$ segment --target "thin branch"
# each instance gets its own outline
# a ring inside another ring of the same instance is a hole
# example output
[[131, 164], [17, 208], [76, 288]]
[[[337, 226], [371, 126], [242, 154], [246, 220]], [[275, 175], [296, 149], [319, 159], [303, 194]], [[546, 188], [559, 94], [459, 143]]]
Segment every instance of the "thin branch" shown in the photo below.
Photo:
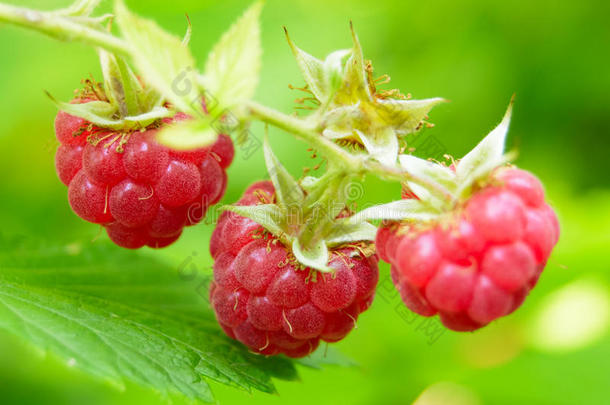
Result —
[[95, 29], [83, 23], [81, 19], [59, 15], [51, 12], [43, 12], [26, 8], [0, 4], [0, 22], [4, 22], [13, 24], [35, 30], [61, 40], [70, 41], [78, 41], [103, 48], [113, 53], [125, 56], [130, 56], [131, 52], [130, 48], [126, 42], [102, 30]]
[[298, 118], [285, 114], [273, 109], [251, 101], [248, 105], [251, 114], [262, 121], [288, 132], [305, 141], [344, 170], [345, 174], [358, 175], [372, 173], [389, 180], [395, 180], [400, 182], [411, 181], [424, 187], [434, 194], [448, 201], [453, 201], [454, 196], [448, 189], [437, 183], [416, 175], [397, 167], [390, 167], [373, 160], [368, 156], [351, 154], [318, 132], [315, 127]]

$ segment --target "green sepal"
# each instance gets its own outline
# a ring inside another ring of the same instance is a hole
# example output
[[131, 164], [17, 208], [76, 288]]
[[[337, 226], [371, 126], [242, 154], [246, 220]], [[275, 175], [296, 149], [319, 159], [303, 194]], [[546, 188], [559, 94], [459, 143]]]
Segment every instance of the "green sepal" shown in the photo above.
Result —
[[442, 103], [447, 101], [442, 98], [429, 98], [431, 99], [413, 100], [382, 99], [376, 101], [376, 112], [379, 117], [380, 122], [384, 122], [395, 130], [398, 136], [402, 136], [416, 132], [421, 126], [422, 121], [424, 120], [432, 108]]
[[122, 132], [146, 128], [157, 120], [171, 116], [173, 112], [163, 107], [157, 107], [145, 113], [138, 115], [119, 118], [118, 106], [112, 104], [104, 101], [94, 101], [78, 104], [74, 104], [63, 102], [57, 100], [47, 92], [48, 96], [57, 106], [61, 110], [72, 115], [82, 118], [101, 128], [107, 128], [118, 132]]
[[196, 116], [200, 116], [204, 114], [201, 102], [201, 92], [197, 82], [194, 59], [187, 47], [182, 45], [181, 39], [167, 32], [161, 28], [153, 21], [139, 17], [129, 11], [126, 7], [123, 0], [117, 0], [115, 6], [116, 20], [131, 50], [132, 59], [147, 85], [155, 88], [180, 111]]
[[359, 101], [354, 104], [333, 108], [322, 116], [323, 135], [330, 139], [340, 139], [353, 136], [354, 130], [353, 123], [365, 119], [364, 111], [361, 108], [361, 102]]
[[301, 187], [307, 192], [310, 193], [314, 190], [315, 190], [316, 186], [319, 184], [320, 178], [313, 176], [305, 176], [300, 182]]
[[295, 57], [297, 64], [306, 83], [308, 88], [322, 105], [326, 105], [333, 98], [343, 81], [344, 70], [347, 56], [351, 54], [352, 50], [339, 50], [331, 53], [323, 61], [313, 56], [296, 46], [289, 36], [286, 28], [284, 28], [287, 40]]
[[322, 102], [327, 99], [328, 95], [325, 85], [324, 70], [324, 65], [323, 61], [298, 48], [290, 38], [285, 27], [284, 28], [288, 43], [294, 55], [304, 80], [308, 88], [318, 100]]
[[309, 267], [325, 273], [333, 272], [334, 270], [328, 266], [329, 258], [329, 252], [325, 240], [320, 240], [314, 245], [306, 249], [302, 248], [298, 239], [294, 239], [292, 246], [292, 252], [299, 263], [307, 267]]
[[346, 220], [346, 223], [359, 223], [363, 221], [378, 220], [385, 220], [400, 221], [404, 220], [421, 222], [433, 220], [441, 214], [441, 211], [420, 200], [414, 199], [408, 199], [406, 200], [400, 200], [385, 204], [374, 206], [361, 211]]
[[[376, 86], [370, 80], [359, 40], [352, 26], [353, 47], [342, 69], [337, 68], [344, 54], [338, 54], [333, 64], [335, 72], [342, 73], [341, 84], [327, 107], [320, 109], [320, 126], [325, 137], [334, 140], [344, 140], [359, 143], [372, 158], [387, 166], [394, 167], [399, 151], [399, 138], [421, 129], [423, 121], [432, 108], [445, 100], [441, 98], [435, 98], [420, 100], [405, 100], [378, 94], [371, 94]], [[319, 76], [312, 78], [320, 82]], [[321, 61], [317, 61], [316, 67], [320, 65]]]
[[[326, 57], [323, 63], [324, 77], [324, 81], [326, 86], [329, 101], [331, 99], [343, 83], [343, 78], [348, 57], [352, 55], [353, 50], [346, 49], [344, 50], [338, 50], [333, 52]], [[328, 100], [321, 100], [325, 102]]]
[[356, 129], [359, 138], [371, 157], [375, 159], [384, 165], [392, 167], [396, 165], [396, 161], [399, 151], [399, 143], [394, 129], [390, 127], [383, 127], [379, 128], [376, 128], [373, 133], [365, 133]]
[[347, 243], [373, 240], [375, 236], [375, 227], [369, 224], [358, 222], [349, 222], [345, 218], [337, 219], [338, 215], [345, 209], [346, 191], [354, 176], [337, 176], [338, 170], [331, 165], [328, 173], [321, 178], [306, 177], [301, 186], [286, 170], [273, 153], [266, 135], [264, 142], [264, 151], [268, 172], [275, 189], [277, 203], [248, 206], [232, 206], [224, 208], [257, 222], [286, 245], [291, 248], [296, 260], [304, 266], [324, 272], [332, 271], [328, 268], [329, 248]]
[[369, 241], [374, 241], [376, 237], [377, 227], [367, 222], [357, 223], [352, 223], [349, 221], [338, 221], [333, 224], [330, 232], [326, 238], [326, 244], [330, 247], [339, 246], [350, 242]]
[[172, 111], [164, 107], [154, 107], [146, 112], [133, 116], [127, 116], [122, 120], [125, 124], [127, 128], [145, 128], [153, 123], [158, 120], [165, 118], [171, 117], [174, 113]]
[[218, 138], [218, 133], [210, 124], [209, 120], [190, 120], [165, 126], [157, 135], [157, 139], [160, 143], [177, 150], [188, 150], [205, 147], [214, 144]]
[[192, 25], [190, 19], [187, 14], [186, 19], [187, 17], [187, 28], [184, 36], [182, 40], [182, 46], [187, 47], [189, 46], [191, 40], [192, 34]]
[[[400, 165], [404, 170], [412, 175], [425, 179], [429, 183], [434, 183], [445, 190], [453, 196], [452, 201], [457, 197], [457, 190], [459, 186], [457, 176], [453, 170], [439, 163], [426, 160], [410, 155], [399, 155], [399, 161]], [[448, 203], [445, 195], [439, 195], [433, 194], [431, 190], [420, 185], [413, 181], [405, 181], [406, 185], [423, 201], [425, 201], [435, 207], [441, 208]]]
[[350, 27], [352, 35], [353, 45], [351, 54], [345, 65], [344, 75], [341, 86], [334, 99], [333, 103], [337, 105], [348, 105], [356, 102], [360, 100], [371, 100], [372, 96], [370, 91], [366, 73], [362, 48], [352, 23], [350, 21]]
[[283, 225], [284, 212], [277, 206], [273, 204], [258, 204], [260, 205], [245, 206], [229, 205], [221, 207], [223, 210], [227, 210], [235, 213], [241, 216], [248, 218], [261, 225], [269, 232], [285, 243], [291, 244], [293, 238], [283, 229]]
[[450, 191], [454, 191], [457, 187], [457, 176], [455, 172], [448, 167], [436, 162], [426, 160], [410, 155], [399, 155], [399, 161], [402, 168], [410, 173], [427, 178], [445, 187]]
[[279, 161], [273, 152], [270, 146], [267, 134], [264, 139], [264, 155], [268, 173], [275, 188], [278, 206], [283, 210], [288, 210], [292, 207], [302, 207], [305, 196], [301, 187], [298, 183]]
[[497, 167], [506, 163], [507, 159], [504, 155], [505, 142], [512, 114], [513, 97], [502, 120], [498, 126], [494, 129], [473, 149], [461, 159], [457, 162], [456, 173], [459, 179], [461, 188], [466, 187], [471, 184]]
[[104, 79], [104, 88], [106, 96], [112, 104], [117, 105], [120, 118], [132, 115], [137, 115], [150, 109], [148, 105], [142, 105], [140, 98], [142, 95], [143, 89], [136, 77], [123, 59], [112, 54], [102, 49], [98, 49], [99, 58]]
[[[410, 155], [399, 155], [400, 165], [405, 172], [416, 178], [425, 180], [428, 186], [422, 184], [414, 180], [406, 180], [406, 184], [422, 202], [441, 211], [447, 211], [453, 209], [456, 203], [467, 199], [470, 195], [473, 185], [482, 179], [486, 178], [495, 169], [511, 161], [514, 157], [514, 153], [504, 153], [505, 142], [511, 116], [513, 100], [510, 104], [500, 124], [493, 130], [473, 149], [461, 159], [454, 163], [455, 170], [436, 162], [429, 161]], [[441, 195], [434, 192], [440, 189], [446, 191]], [[433, 185], [437, 187], [428, 187]]]
[[77, 103], [73, 104], [60, 101], [56, 99], [50, 93], [45, 92], [48, 97], [54, 102], [59, 109], [69, 114], [82, 118], [99, 126], [114, 129], [119, 121], [113, 118], [118, 112], [118, 107], [108, 102], [102, 101], [93, 101], [85, 103]]

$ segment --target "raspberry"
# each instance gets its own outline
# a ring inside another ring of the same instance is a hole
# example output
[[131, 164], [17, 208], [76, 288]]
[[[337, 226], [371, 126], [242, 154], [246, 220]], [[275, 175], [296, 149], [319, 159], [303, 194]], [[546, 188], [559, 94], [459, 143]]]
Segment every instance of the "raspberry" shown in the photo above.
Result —
[[492, 176], [490, 185], [476, 192], [462, 207], [441, 220], [423, 225], [403, 225], [386, 223], [379, 229], [376, 242], [380, 257], [392, 264], [392, 278], [405, 304], [413, 311], [423, 316], [432, 316], [438, 313], [445, 327], [458, 331], [470, 331], [483, 327], [495, 319], [509, 314], [520, 306], [537, 281], [559, 236], [559, 225], [554, 211], [546, 204], [542, 185], [536, 177], [523, 170], [508, 168], [500, 170]]
[[[231, 139], [225, 135], [220, 135], [218, 140], [213, 146], [189, 151], [174, 151], [156, 142], [155, 136], [159, 129], [151, 128], [144, 131], [131, 133], [128, 138], [123, 134], [113, 133], [96, 127], [85, 120], [60, 111], [55, 120], [56, 137], [61, 142], [55, 157], [56, 170], [59, 178], [67, 187], [70, 205], [76, 214], [87, 221], [104, 226], [111, 240], [117, 245], [131, 249], [144, 247], [161, 248], [169, 245], [178, 239], [184, 227], [196, 224], [202, 220], [209, 206], [218, 202], [225, 192], [227, 181], [225, 170], [233, 161], [234, 151]], [[179, 112], [173, 119], [164, 119], [161, 125], [166, 125], [189, 117]], [[77, 99], [72, 103], [80, 103], [89, 101]]]
[[[295, 358], [306, 356], [315, 350], [321, 341], [336, 342], [346, 337], [355, 326], [358, 316], [370, 306], [378, 279], [377, 256], [366, 257], [355, 247], [345, 247], [332, 251], [328, 266], [334, 269], [335, 273], [320, 273], [298, 264], [289, 251], [279, 240], [265, 237], [262, 226], [251, 220], [225, 211], [219, 220], [213, 234], [210, 248], [214, 261], [214, 280], [211, 285], [210, 300], [219, 323], [228, 336], [239, 341], [255, 352], [267, 355], [283, 354]], [[259, 203], [274, 203], [274, 190], [271, 181], [256, 182], [248, 188], [236, 205], [253, 205]]]

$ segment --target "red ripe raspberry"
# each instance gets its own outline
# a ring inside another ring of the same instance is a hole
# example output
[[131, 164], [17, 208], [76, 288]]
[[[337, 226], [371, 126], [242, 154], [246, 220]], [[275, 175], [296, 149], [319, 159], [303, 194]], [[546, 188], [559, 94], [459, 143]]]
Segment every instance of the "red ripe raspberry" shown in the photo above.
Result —
[[[315, 350], [321, 341], [334, 342], [341, 340], [353, 329], [359, 315], [371, 305], [378, 279], [377, 256], [367, 258], [354, 247], [342, 248], [332, 252], [329, 265], [336, 273], [320, 273], [300, 266], [292, 259], [288, 249], [277, 239], [263, 237], [263, 227], [251, 220], [226, 211], [221, 217], [212, 236], [211, 251], [214, 258], [214, 280], [211, 285], [210, 300], [219, 322], [228, 336], [241, 342], [255, 352], [267, 355], [283, 354], [296, 358], [306, 356]], [[275, 194], [271, 181], [253, 183], [246, 191], [237, 205], [253, 205], [259, 203], [273, 203]]]
[[539, 180], [528, 172], [517, 169], [502, 169], [493, 176], [493, 184], [478, 191], [449, 219], [421, 226], [402, 227], [398, 224], [386, 224], [379, 229], [376, 242], [380, 256], [390, 263], [393, 280], [405, 304], [413, 311], [424, 316], [439, 315], [444, 325], [456, 331], [473, 331], [498, 318], [509, 314], [520, 306], [537, 281], [559, 236], [559, 226], [554, 210], [545, 203], [543, 189]]
[[[87, 221], [103, 225], [112, 241], [123, 248], [136, 249], [146, 245], [155, 248], [165, 247], [178, 239], [184, 227], [196, 224], [204, 217], [209, 206], [218, 202], [225, 192], [227, 180], [225, 169], [231, 164], [234, 154], [232, 141], [227, 135], [221, 135], [216, 143], [211, 147], [182, 152], [173, 151], [155, 141], [156, 129], [131, 133], [122, 153], [117, 150], [122, 136], [95, 127], [86, 121], [59, 111], [55, 121], [56, 136], [60, 143], [55, 159], [57, 175], [67, 187], [70, 205], [76, 214]], [[88, 137], [101, 140], [94, 144], [87, 141]], [[175, 120], [185, 119], [185, 114], [177, 114]], [[172, 120], [163, 120], [163, 124], [170, 124]]]

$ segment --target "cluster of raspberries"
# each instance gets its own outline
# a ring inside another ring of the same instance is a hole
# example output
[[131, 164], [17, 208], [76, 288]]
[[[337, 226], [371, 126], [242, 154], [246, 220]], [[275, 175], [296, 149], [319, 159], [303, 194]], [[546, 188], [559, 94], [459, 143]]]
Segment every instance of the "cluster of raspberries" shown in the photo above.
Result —
[[59, 111], [55, 121], [56, 136], [60, 144], [55, 157], [56, 170], [59, 178], [68, 188], [69, 202], [74, 212], [84, 220], [103, 226], [114, 243], [125, 248], [136, 249], [145, 246], [156, 248], [165, 247], [178, 239], [184, 227], [193, 225], [201, 221], [210, 205], [217, 203], [225, 192], [227, 181], [225, 170], [232, 162], [234, 154], [233, 143], [227, 135], [220, 135], [214, 146], [182, 152], [174, 151], [156, 142], [155, 136], [159, 128], [176, 121], [188, 119], [185, 114], [179, 113], [172, 119], [165, 119], [160, 126], [129, 134], [120, 134], [98, 128], [85, 120]]
[[[323, 273], [299, 264], [287, 246], [251, 219], [226, 210], [219, 219], [209, 244], [214, 263], [214, 280], [211, 284], [210, 301], [220, 325], [228, 336], [239, 341], [256, 353], [267, 355], [281, 354], [297, 358], [311, 354], [322, 341], [336, 342], [346, 337], [355, 326], [358, 318], [372, 303], [379, 276], [378, 258], [391, 264], [392, 279], [407, 307], [423, 316], [438, 315], [445, 326], [456, 331], [473, 331], [517, 309], [537, 282], [559, 237], [559, 226], [555, 213], [545, 201], [542, 183], [530, 173], [519, 169], [504, 167], [497, 170], [462, 204], [435, 220], [417, 224], [396, 222], [384, 223], [378, 230], [376, 241], [377, 254], [372, 254], [366, 245], [354, 244], [333, 248], [328, 264], [335, 272]], [[165, 247], [178, 239], [184, 227], [200, 222], [209, 207], [221, 200], [227, 185], [226, 169], [233, 160], [234, 148], [230, 137], [223, 135], [210, 147], [181, 152], [172, 150], [154, 141], [157, 131], [165, 125], [190, 118], [182, 113], [146, 130], [123, 134], [101, 129], [82, 119], [60, 111], [55, 122], [56, 137], [61, 144], [56, 155], [56, 167], [59, 178], [67, 186], [70, 205], [76, 214], [87, 221], [102, 225], [113, 242], [125, 248]], [[259, 181], [250, 186], [236, 205], [276, 204], [275, 190], [271, 181]], [[412, 192], [404, 192], [402, 198], [418, 198]]]
[[[255, 352], [267, 355], [284, 354], [290, 357], [303, 357], [314, 351], [321, 341], [334, 342], [341, 340], [353, 329], [360, 313], [368, 309], [373, 299], [378, 279], [378, 260], [376, 254], [368, 257], [356, 247], [343, 247], [332, 252], [329, 266], [334, 269], [334, 273], [320, 273], [298, 264], [291, 255], [288, 248], [275, 238], [267, 236], [262, 227], [252, 220], [226, 211], [220, 218], [213, 234], [210, 246], [214, 261], [214, 280], [211, 285], [210, 298], [212, 306], [223, 329], [230, 337], [238, 340]], [[273, 203], [275, 191], [271, 182], [265, 181], [252, 184], [236, 205], [252, 205], [260, 203]]]
[[[392, 279], [407, 307], [422, 316], [432, 316], [438, 313], [445, 327], [458, 331], [470, 331], [480, 328], [493, 320], [511, 313], [520, 306], [537, 281], [559, 236], [559, 225], [555, 213], [545, 201], [543, 187], [539, 180], [529, 172], [511, 168], [501, 168], [493, 175], [489, 185], [479, 190], [450, 216], [431, 223], [413, 225], [387, 224], [379, 229], [376, 242], [378, 255], [390, 264]], [[408, 192], [402, 198], [414, 198]]]

